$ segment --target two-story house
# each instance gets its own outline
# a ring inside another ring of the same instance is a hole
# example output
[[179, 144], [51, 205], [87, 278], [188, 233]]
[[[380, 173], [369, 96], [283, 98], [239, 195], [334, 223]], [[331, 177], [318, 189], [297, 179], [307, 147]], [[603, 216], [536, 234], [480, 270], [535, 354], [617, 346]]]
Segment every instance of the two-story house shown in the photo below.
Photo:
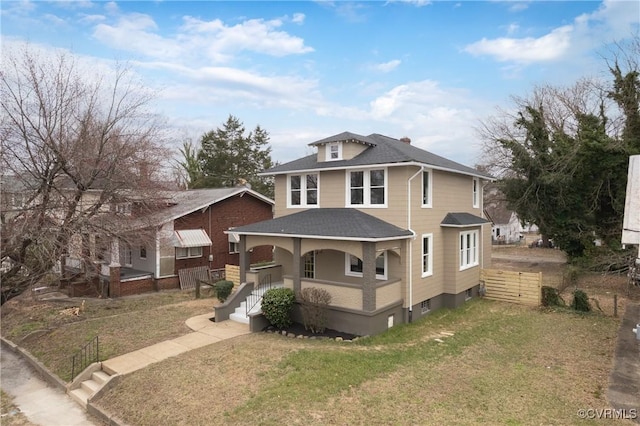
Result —
[[[492, 178], [488, 175], [413, 146], [407, 137], [400, 140], [377, 134], [366, 136], [346, 132], [311, 143], [318, 153], [273, 168], [262, 173], [275, 178], [275, 219], [236, 228], [231, 232], [239, 238], [241, 281], [246, 281], [249, 249], [265, 245], [275, 246], [274, 259], [282, 268], [282, 284], [297, 292], [309, 286], [325, 289], [332, 295], [328, 328], [363, 335], [378, 333], [398, 323], [410, 322], [440, 307], [456, 307], [478, 294], [481, 268], [490, 266], [491, 225], [483, 216], [482, 199], [483, 185]], [[293, 319], [301, 319], [297, 310]]]

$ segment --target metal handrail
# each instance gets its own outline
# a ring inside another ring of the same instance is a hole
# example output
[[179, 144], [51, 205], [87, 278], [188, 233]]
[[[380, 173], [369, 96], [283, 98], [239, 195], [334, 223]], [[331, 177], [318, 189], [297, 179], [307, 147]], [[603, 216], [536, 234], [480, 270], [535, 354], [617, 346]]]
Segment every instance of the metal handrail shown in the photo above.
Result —
[[252, 291], [252, 293], [247, 297], [246, 302], [246, 309], [245, 313], [247, 317], [253, 308], [262, 300], [264, 292], [271, 289], [271, 274], [266, 274], [262, 279], [258, 287]]
[[72, 363], [71, 382], [81, 372], [88, 366], [94, 362], [99, 362], [99, 339], [97, 335], [89, 342], [77, 353], [72, 357]]

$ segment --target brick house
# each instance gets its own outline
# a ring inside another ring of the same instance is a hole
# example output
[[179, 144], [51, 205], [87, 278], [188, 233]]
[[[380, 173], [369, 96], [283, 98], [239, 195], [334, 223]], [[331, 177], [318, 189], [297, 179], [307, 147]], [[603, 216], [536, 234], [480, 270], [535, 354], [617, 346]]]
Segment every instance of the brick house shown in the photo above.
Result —
[[[239, 265], [238, 241], [223, 232], [233, 228], [273, 218], [273, 201], [247, 187], [236, 187], [179, 191], [168, 191], [163, 197], [166, 201], [151, 214], [137, 217], [126, 225], [130, 231], [118, 239], [109, 239], [100, 245], [96, 236], [92, 237], [99, 278], [105, 293], [112, 297], [122, 296], [166, 289], [180, 288], [179, 270], [199, 267], [205, 267], [214, 272], [224, 268], [226, 264]], [[272, 260], [272, 246], [255, 247], [248, 255], [251, 263], [267, 262]], [[66, 268], [80, 268], [82, 256], [75, 256], [72, 248], [66, 260]], [[125, 211], [135, 211], [135, 207], [124, 207]]]

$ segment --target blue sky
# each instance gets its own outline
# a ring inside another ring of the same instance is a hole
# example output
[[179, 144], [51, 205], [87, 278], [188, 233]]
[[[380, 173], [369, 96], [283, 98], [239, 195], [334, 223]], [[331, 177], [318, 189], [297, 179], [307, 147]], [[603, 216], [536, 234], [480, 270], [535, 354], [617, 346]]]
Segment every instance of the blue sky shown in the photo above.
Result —
[[306, 144], [343, 131], [365, 134], [379, 133], [398, 138], [408, 135], [414, 145], [471, 166], [479, 161], [480, 143], [475, 128], [499, 107], [509, 109], [511, 95], [526, 96], [535, 85], [570, 85], [582, 77], [608, 78], [602, 57], [609, 43], [627, 38], [640, 28], [640, 1], [548, 1], [521, 2], [511, 1], [334, 1], [303, 2], [291, 1], [146, 1], [101, 2], [79, 1], [1, 1], [1, 34], [3, 47], [27, 41], [35, 48], [66, 49], [90, 63], [108, 64], [116, 60], [129, 62], [148, 87], [160, 90], [153, 108], [168, 120], [173, 147], [178, 148], [187, 136], [197, 141], [204, 132], [223, 125], [230, 113], [242, 120], [249, 131], [259, 124], [270, 133], [273, 159], [283, 163], [313, 152]]

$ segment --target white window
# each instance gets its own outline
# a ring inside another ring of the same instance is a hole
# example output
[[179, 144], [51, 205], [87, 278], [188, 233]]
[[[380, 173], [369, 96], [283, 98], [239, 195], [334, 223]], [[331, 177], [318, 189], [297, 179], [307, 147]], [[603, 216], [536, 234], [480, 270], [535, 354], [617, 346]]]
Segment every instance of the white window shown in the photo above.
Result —
[[425, 277], [433, 275], [433, 234], [423, 234], [422, 239], [422, 277]]
[[[363, 264], [362, 260], [355, 256], [345, 253], [345, 275], [359, 277], [363, 277]], [[386, 251], [380, 254], [376, 259], [376, 279], [385, 280], [387, 279], [387, 260]]]
[[386, 169], [371, 169], [373, 170], [355, 171], [351, 171], [347, 173], [348, 184], [347, 206], [380, 207], [386, 207]]
[[203, 253], [203, 251], [202, 247], [193, 247], [185, 248], [177, 247], [176, 250], [176, 259], [194, 258], [201, 257], [202, 257]]
[[342, 158], [342, 144], [338, 142], [326, 145], [326, 161], [332, 161], [341, 160]]
[[432, 207], [432, 176], [430, 171], [424, 170], [422, 177], [422, 207]]
[[479, 265], [478, 244], [478, 230], [474, 231], [460, 232], [460, 270], [466, 269], [475, 266]]
[[315, 277], [315, 251], [307, 252], [304, 256], [304, 277], [307, 278], [314, 279]]
[[318, 206], [318, 188], [319, 184], [318, 179], [318, 174], [305, 174], [301, 175], [293, 175], [289, 176], [288, 184], [289, 188], [288, 207], [301, 207]]
[[473, 192], [472, 198], [473, 204], [473, 208], [478, 208], [479, 206], [479, 190], [480, 190], [479, 186], [479, 182], [478, 178], [473, 178], [472, 181], [472, 194]]
[[140, 246], [140, 248], [139, 255], [140, 259], [146, 259], [147, 257], [147, 251], [145, 246]]
[[128, 245], [126, 245], [124, 249], [124, 262], [125, 266], [130, 267], [132, 266], [132, 250], [130, 246]]
[[472, 289], [470, 288], [471, 289], [467, 289], [465, 295], [465, 300], [468, 300], [472, 298]]
[[430, 299], [428, 299], [426, 300], [421, 302], [421, 313], [423, 313], [423, 314], [428, 312], [431, 310], [431, 306]]
[[229, 254], [235, 254], [239, 253], [239, 243], [233, 242], [229, 242]]

